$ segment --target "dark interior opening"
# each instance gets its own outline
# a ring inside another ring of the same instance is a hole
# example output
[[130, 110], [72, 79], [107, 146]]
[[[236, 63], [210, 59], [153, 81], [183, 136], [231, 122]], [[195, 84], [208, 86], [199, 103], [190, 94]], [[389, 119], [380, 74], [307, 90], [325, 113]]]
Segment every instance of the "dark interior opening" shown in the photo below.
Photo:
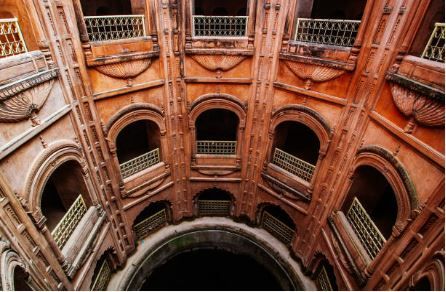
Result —
[[195, 0], [194, 4], [194, 8], [193, 15], [218, 16], [247, 16], [247, 0], [238, 1], [234, 0], [215, 0], [211, 1], [201, 0]]
[[315, 166], [318, 159], [320, 144], [318, 137], [316, 135], [311, 129], [304, 125], [293, 121], [285, 121], [278, 125], [275, 131], [274, 148], [278, 148], [288, 153]]
[[415, 285], [416, 286], [411, 287], [410, 291], [431, 291], [433, 290], [430, 283], [429, 279], [425, 276], [420, 279], [419, 280]]
[[267, 212], [286, 225], [290, 228], [294, 230], [297, 229], [293, 220], [283, 209], [278, 206], [269, 205], [264, 207], [262, 212]]
[[140, 120], [127, 125], [119, 134], [116, 140], [117, 155], [119, 163], [123, 163], [155, 149], [160, 147], [160, 131], [156, 123], [148, 120]]
[[200, 193], [198, 197], [199, 200], [225, 200], [229, 201], [232, 199], [230, 194], [227, 192], [223, 190], [217, 188], [213, 188], [211, 189], [205, 190]]
[[[321, 273], [322, 268], [325, 268], [328, 278], [330, 282], [331, 288], [332, 286], [333, 291], [335, 291], [339, 290], [336, 282], [336, 278], [333, 267], [330, 265], [326, 259], [325, 259], [323, 260], [322, 260], [315, 274], [315, 275], [319, 275], [320, 271]], [[319, 285], [317, 285], [319, 289], [320, 290], [321, 290], [321, 286], [320, 288]]]
[[155, 269], [148, 277], [141, 290], [181, 290], [185, 291], [194, 290], [201, 291], [205, 290], [210, 291], [231, 290], [268, 290], [272, 291], [283, 290], [275, 277], [263, 266], [255, 260], [247, 255], [236, 254], [224, 250], [214, 249], [200, 249], [185, 252], [175, 256], [162, 265]]
[[432, 0], [429, 5], [425, 15], [413, 42], [409, 53], [420, 58], [426, 46], [437, 22], [441, 23], [445, 23], [445, 2], [442, 0]]
[[238, 128], [239, 120], [237, 115], [231, 111], [223, 109], [210, 109], [200, 114], [197, 119], [195, 124], [196, 126], [196, 137], [197, 141], [203, 140], [226, 141], [237, 141], [237, 132]]
[[17, 291], [30, 291], [34, 290], [28, 285], [28, 275], [21, 267], [17, 266], [14, 269], [14, 290]]
[[163, 202], [154, 202], [156, 203], [152, 203], [142, 211], [141, 212], [136, 218], [134, 222], [134, 225], [139, 223], [146, 219], [147, 218], [164, 209], [166, 209], [168, 208], [167, 203]]
[[384, 237], [388, 239], [392, 232], [392, 228], [396, 221], [398, 209], [395, 193], [385, 177], [376, 169], [370, 166], [360, 166], [355, 172], [352, 185], [350, 189], [346, 200], [344, 204], [343, 211], [346, 213], [349, 209], [353, 199], [356, 196]]
[[89, 194], [83, 178], [81, 166], [75, 161], [67, 161], [58, 167], [49, 178], [43, 190], [41, 202], [41, 209], [43, 214], [47, 219], [47, 227], [51, 230], [53, 230], [77, 198], [81, 194], [87, 207], [91, 205], [91, 202], [89, 198]]
[[119, 15], [132, 15], [132, 4], [131, 0], [112, 0], [114, 1], [106, 0], [81, 0], [81, 4], [84, 16], [96, 16]]
[[303, 0], [298, 2], [297, 17], [303, 18], [324, 19], [334, 19], [357, 20], [361, 20], [363, 15], [367, 0], [354, 0], [356, 1], [342, 0], [336, 1], [336, 5], [333, 5], [333, 1], [329, 0]]

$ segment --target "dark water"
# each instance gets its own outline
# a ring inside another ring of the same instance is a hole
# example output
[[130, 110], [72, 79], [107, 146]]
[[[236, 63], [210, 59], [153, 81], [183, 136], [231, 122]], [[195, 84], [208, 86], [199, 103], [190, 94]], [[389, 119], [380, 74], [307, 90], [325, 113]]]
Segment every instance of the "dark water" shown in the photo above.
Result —
[[250, 257], [242, 255], [237, 255], [221, 250], [197, 250], [187, 252], [176, 256], [168, 261], [163, 265], [155, 269], [143, 286], [141, 290], [248, 290], [281, 290], [281, 287], [272, 274]]

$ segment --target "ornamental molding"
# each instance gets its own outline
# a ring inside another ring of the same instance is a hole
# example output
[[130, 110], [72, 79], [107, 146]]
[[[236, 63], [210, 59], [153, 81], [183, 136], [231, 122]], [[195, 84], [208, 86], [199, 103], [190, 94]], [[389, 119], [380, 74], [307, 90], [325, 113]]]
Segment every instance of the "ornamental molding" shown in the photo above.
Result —
[[324, 65], [318, 64], [313, 64], [301, 62], [297, 62], [286, 60], [284, 62], [288, 68], [292, 71], [294, 75], [301, 79], [305, 81], [305, 89], [310, 90], [313, 82], [325, 82], [336, 78], [344, 74], [346, 71], [345, 69], [335, 68]]
[[406, 132], [411, 132], [415, 122], [421, 125], [429, 127], [441, 127], [445, 125], [444, 116], [445, 116], [444, 93], [439, 90], [396, 74], [388, 74], [387, 79], [391, 82], [390, 85], [393, 101], [400, 112], [405, 116], [410, 119], [409, 125], [406, 128]]
[[202, 67], [210, 71], [227, 71], [233, 68], [239, 64], [247, 58], [247, 56], [239, 55], [193, 55], [190, 57]]
[[50, 69], [7, 84], [0, 86], [0, 122], [6, 122], [8, 123], [21, 121], [27, 119], [33, 119], [35, 115], [42, 107], [49, 96], [54, 84], [58, 73], [56, 69]]

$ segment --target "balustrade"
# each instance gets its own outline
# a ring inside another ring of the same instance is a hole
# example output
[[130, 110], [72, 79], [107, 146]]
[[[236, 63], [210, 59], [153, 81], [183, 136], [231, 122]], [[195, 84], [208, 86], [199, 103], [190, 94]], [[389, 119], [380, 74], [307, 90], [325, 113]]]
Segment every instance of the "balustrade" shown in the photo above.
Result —
[[193, 15], [193, 37], [200, 37], [204, 38], [209, 37], [229, 38], [238, 37], [245, 37], [246, 35], [248, 19], [248, 16], [209, 16]]
[[202, 216], [229, 216], [230, 214], [231, 201], [227, 200], [198, 200], [198, 207], [199, 215]]
[[141, 37], [146, 36], [144, 15], [113, 15], [111, 16], [87, 16], [83, 18], [85, 22], [89, 39], [92, 42], [126, 39]]
[[266, 211], [264, 211], [262, 215], [261, 225], [265, 229], [285, 243], [289, 245], [292, 241], [295, 233], [294, 230], [278, 219]]
[[421, 57], [427, 59], [439, 62], [445, 62], [445, 23], [436, 23], [428, 42], [423, 52]]
[[2, 58], [27, 52], [27, 49], [17, 18], [10, 18], [8, 19], [0, 19], [0, 58]]
[[136, 224], [135, 223], [134, 229], [137, 239], [141, 239], [145, 237], [151, 232], [159, 227], [164, 225], [168, 222], [166, 209], [163, 209], [159, 211], [140, 222]]
[[209, 141], [201, 140], [196, 142], [197, 154], [204, 154], [225, 155], [235, 155], [236, 153], [237, 142], [235, 141]]
[[308, 182], [310, 182], [312, 178], [314, 172], [315, 166], [300, 159], [278, 148], [275, 148], [272, 163], [289, 172], [299, 177]]
[[130, 176], [138, 172], [148, 168], [160, 162], [160, 159], [159, 148], [156, 148], [156, 149], [141, 155], [128, 161], [121, 164], [120, 165], [121, 174], [123, 178], [129, 177]]

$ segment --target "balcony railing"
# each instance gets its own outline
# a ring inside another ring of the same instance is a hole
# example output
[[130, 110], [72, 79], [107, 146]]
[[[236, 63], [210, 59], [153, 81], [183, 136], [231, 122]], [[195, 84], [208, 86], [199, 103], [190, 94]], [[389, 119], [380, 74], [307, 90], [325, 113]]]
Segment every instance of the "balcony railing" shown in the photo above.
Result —
[[26, 46], [17, 18], [11, 18], [9, 19], [0, 19], [0, 58], [2, 58], [27, 52]]
[[278, 219], [266, 211], [264, 211], [262, 216], [261, 225], [263, 228], [275, 236], [283, 242], [287, 244], [291, 243], [293, 239], [295, 234], [294, 230]]
[[272, 162], [276, 165], [285, 170], [299, 177], [308, 182], [310, 182], [312, 178], [314, 172], [315, 166], [281, 150], [279, 148], [275, 148]]
[[235, 155], [236, 153], [237, 141], [215, 141], [201, 140], [196, 142], [197, 154], [203, 154], [224, 155]]
[[160, 159], [159, 148], [156, 148], [156, 149], [141, 155], [128, 161], [121, 164], [120, 163], [120, 167], [122, 178], [126, 178], [134, 174], [150, 167], [160, 162]]
[[317, 276], [316, 281], [317, 284], [319, 289], [322, 291], [333, 291], [333, 287], [332, 286], [326, 270], [324, 266], [323, 265], [320, 271]]
[[198, 211], [200, 216], [229, 216], [230, 214], [231, 201], [229, 200], [198, 200]]
[[144, 15], [113, 15], [111, 16], [87, 16], [83, 18], [85, 22], [89, 39], [92, 42], [126, 39], [141, 37], [146, 36], [145, 27]]
[[112, 271], [110, 266], [107, 260], [103, 260], [102, 262], [99, 270], [96, 277], [94, 279], [93, 285], [92, 285], [90, 290], [93, 291], [106, 291], [107, 286], [111, 278]]
[[193, 15], [193, 37], [200, 37], [204, 38], [211, 37], [225, 38], [244, 37], [246, 36], [247, 26], [248, 20], [248, 16], [211, 16]]
[[386, 241], [384, 237], [357, 198], [355, 197], [348, 211], [347, 215], [347, 219], [352, 227], [355, 233], [358, 237], [367, 253], [371, 259], [374, 259], [384, 245]]
[[353, 47], [361, 21], [357, 20], [348, 20], [326, 19], [316, 19], [298, 18], [297, 22], [295, 38], [293, 39], [296, 41], [310, 43], [329, 45], [345, 47]]
[[150, 233], [154, 230], [166, 224], [168, 220], [167, 219], [167, 214], [166, 209], [162, 209], [149, 217], [138, 223], [134, 225], [134, 230], [137, 238], [140, 239], [144, 238]]
[[445, 23], [436, 23], [429, 40], [423, 52], [421, 57], [427, 59], [439, 62], [445, 62]]
[[52, 235], [57, 245], [62, 249], [65, 244], [81, 220], [84, 215], [87, 211], [87, 207], [81, 195], [79, 195], [66, 213], [61, 220], [57, 225], [52, 232]]

